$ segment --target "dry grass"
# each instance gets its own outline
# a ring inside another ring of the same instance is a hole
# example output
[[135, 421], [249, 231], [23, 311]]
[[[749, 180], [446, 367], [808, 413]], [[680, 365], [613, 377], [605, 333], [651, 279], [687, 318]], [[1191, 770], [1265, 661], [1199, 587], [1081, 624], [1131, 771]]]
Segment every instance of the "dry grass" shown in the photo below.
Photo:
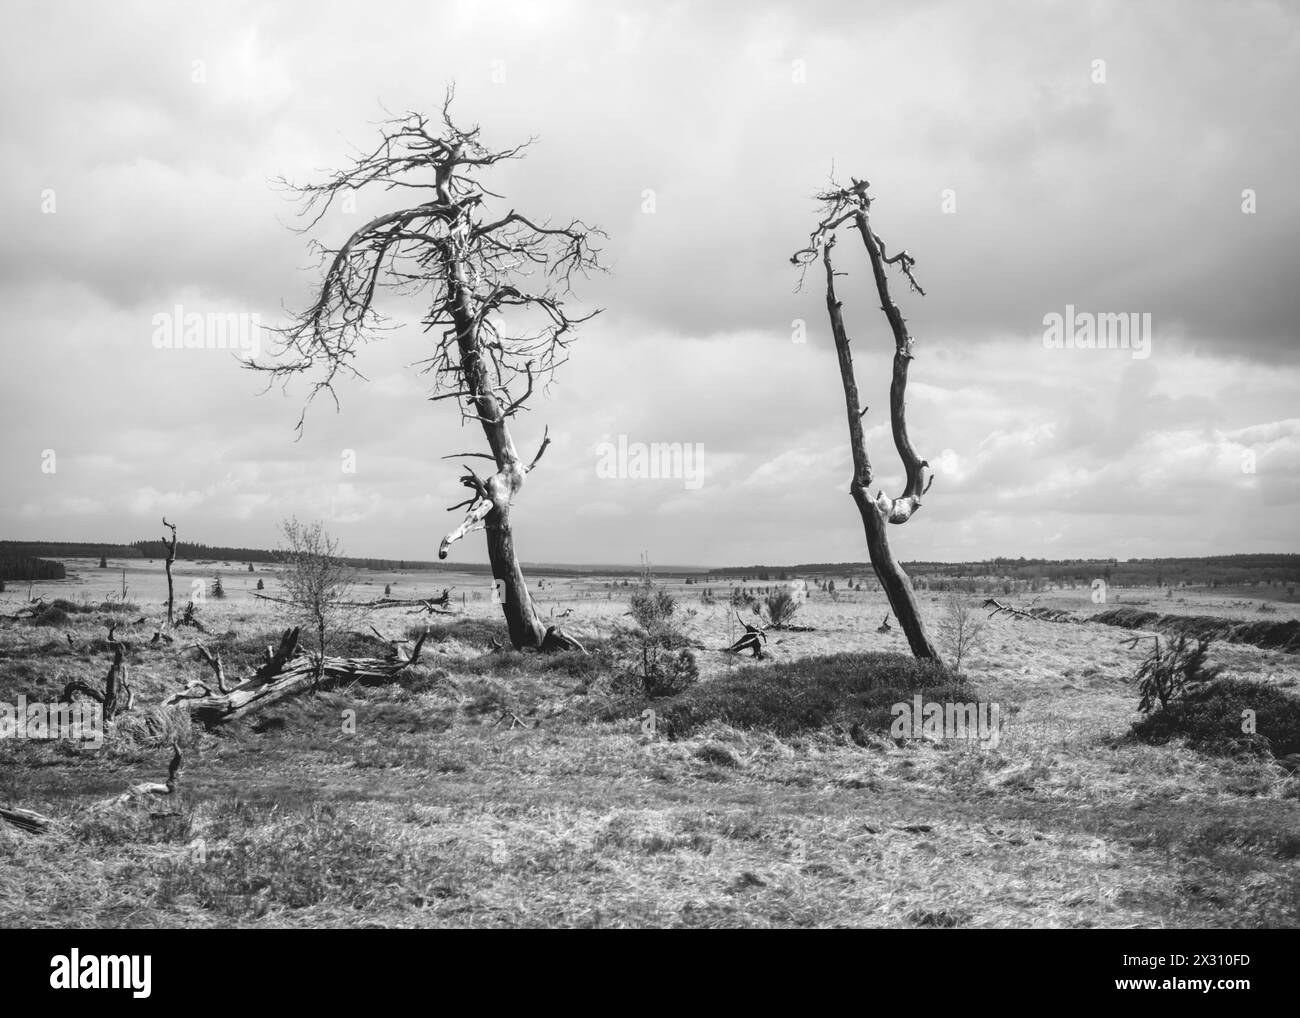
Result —
[[[859, 744], [833, 728], [777, 734], [710, 720], [675, 742], [643, 733], [636, 710], [615, 721], [590, 720], [606, 697], [590, 665], [489, 652], [494, 607], [486, 600], [466, 605], [477, 626], [445, 626], [426, 647], [428, 660], [392, 687], [342, 689], [282, 706], [258, 722], [213, 735], [190, 729], [172, 714], [121, 719], [98, 752], [64, 743], [0, 742], [0, 800], [72, 819], [65, 831], [43, 838], [0, 826], [0, 926], [534, 926], [1293, 927], [1300, 923], [1300, 782], [1268, 761], [1203, 756], [1177, 741], [1153, 747], [1127, 737], [1137, 698], [1128, 682], [1142, 651], [1125, 647], [1126, 630], [995, 619], [963, 669], [984, 698], [999, 701], [1007, 728], [997, 748], [891, 742], [881, 730]], [[100, 683], [109, 659], [93, 642], [105, 632], [93, 611], [56, 628], [6, 624], [0, 630], [0, 700], [53, 698], [71, 677]], [[866, 594], [805, 604], [799, 620], [816, 631], [772, 635], [775, 666], [821, 655], [905, 650], [901, 633], [876, 634], [884, 603]], [[727, 606], [701, 606], [691, 595], [678, 610], [701, 663], [700, 691], [747, 666], [720, 652], [737, 626]], [[626, 605], [593, 582], [548, 582], [542, 603], [576, 608], [564, 625], [585, 640], [611, 635]], [[253, 654], [281, 624], [271, 605], [242, 598], [237, 595], [203, 614], [234, 657]], [[160, 780], [175, 734], [182, 735], [188, 760], [177, 799], [85, 819], [76, 809], [141, 780]], [[139, 642], [129, 657], [138, 697], [146, 706], [203, 672], [189, 655]], [[1230, 675], [1295, 688], [1300, 668], [1294, 656], [1216, 643], [1210, 657]], [[394, 612], [376, 622], [389, 637], [400, 638], [412, 619]], [[941, 611], [937, 595], [924, 601], [933, 618]]]

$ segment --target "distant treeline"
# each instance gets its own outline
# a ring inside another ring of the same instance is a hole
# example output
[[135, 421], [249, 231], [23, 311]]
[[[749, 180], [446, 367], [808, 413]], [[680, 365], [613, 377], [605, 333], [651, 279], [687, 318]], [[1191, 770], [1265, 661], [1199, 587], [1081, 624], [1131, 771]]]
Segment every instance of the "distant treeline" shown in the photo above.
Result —
[[[920, 561], [903, 563], [910, 576], [933, 589], [963, 588], [962, 581], [995, 579], [1027, 584], [1086, 585], [1099, 578], [1115, 586], [1234, 586], [1244, 584], [1294, 584], [1300, 582], [1300, 554], [1229, 554], [1196, 558], [1108, 559], [1034, 559], [1001, 557], [959, 563]], [[30, 565], [40, 559], [94, 558], [165, 559], [167, 547], [161, 539], [118, 544], [0, 541], [3, 578], [28, 579], [62, 578], [63, 566], [59, 561]], [[860, 561], [779, 566], [758, 565], [712, 569], [673, 567], [652, 570], [657, 576], [680, 575], [696, 582], [780, 582], [800, 578], [854, 578], [875, 585], [870, 563]], [[177, 546], [177, 559], [239, 563], [277, 563], [283, 555], [278, 550], [216, 546], [180, 541]], [[489, 574], [488, 564], [348, 557], [344, 560], [353, 567], [381, 571], [430, 571]], [[539, 576], [588, 575], [594, 577], [636, 575], [640, 567], [524, 564], [527, 573]], [[34, 567], [52, 572], [29, 577], [26, 571]]]
[[48, 560], [30, 556], [13, 555], [5, 551], [0, 551], [0, 580], [60, 580], [66, 578], [66, 570], [62, 562]]
[[118, 558], [141, 558], [139, 549], [127, 545], [77, 542], [24, 542], [4, 540], [0, 542], [0, 557], [12, 557], [23, 558], [35, 556], [53, 558], [99, 558], [106, 555]]
[[[75, 542], [38, 542], [0, 541], [0, 556], [23, 558], [39, 556], [67, 559], [76, 558], [97, 560], [103, 558], [165, 560], [168, 546], [160, 539], [136, 541], [126, 544]], [[219, 546], [177, 541], [177, 561], [206, 561], [273, 564], [282, 560], [283, 554], [280, 550]], [[491, 567], [486, 563], [445, 563], [436, 561], [346, 557], [344, 561], [355, 568], [382, 571], [435, 571], [490, 575]], [[523, 563], [529, 575], [561, 576], [583, 573], [624, 576], [637, 571], [635, 567], [597, 567], [538, 565]]]
[[[25, 561], [38, 557], [65, 559], [78, 558], [99, 559], [103, 557], [122, 559], [166, 559], [167, 545], [160, 539], [135, 541], [128, 544], [73, 542], [36, 542], [0, 541], [0, 559]], [[177, 541], [177, 560], [274, 564], [282, 559], [282, 553], [277, 550], [229, 547]], [[392, 571], [443, 569], [448, 568], [437, 562], [380, 559], [376, 558], [345, 558], [346, 563], [357, 568]], [[59, 576], [10, 576], [7, 572], [3, 578], [40, 579], [63, 578], [63, 564], [55, 562], [46, 564], [59, 570]], [[461, 566], [456, 571], [488, 571], [488, 565], [479, 567]]]
[[[277, 550], [217, 546], [181, 541], [177, 541], [177, 559], [272, 564], [282, 561], [283, 553]], [[352, 567], [377, 570], [416, 570], [437, 568], [439, 564], [431, 562], [347, 557], [343, 560]], [[160, 539], [136, 541], [129, 546], [134, 554], [150, 559], [166, 559], [167, 545]]]
[[[993, 558], [984, 561], [955, 563], [919, 561], [902, 564], [911, 577], [941, 580], [980, 579], [990, 578], [1058, 584], [1069, 583], [1086, 585], [1099, 578], [1115, 586], [1162, 586], [1181, 585], [1230, 586], [1252, 583], [1278, 584], [1300, 582], [1300, 554], [1243, 554], [1193, 558], [1111, 559], [1069, 559], [1065, 560]], [[708, 570], [709, 577], [759, 581], [781, 580], [790, 577], [819, 576], [843, 577], [872, 576], [870, 563], [859, 562], [805, 564], [788, 567], [752, 566]]]

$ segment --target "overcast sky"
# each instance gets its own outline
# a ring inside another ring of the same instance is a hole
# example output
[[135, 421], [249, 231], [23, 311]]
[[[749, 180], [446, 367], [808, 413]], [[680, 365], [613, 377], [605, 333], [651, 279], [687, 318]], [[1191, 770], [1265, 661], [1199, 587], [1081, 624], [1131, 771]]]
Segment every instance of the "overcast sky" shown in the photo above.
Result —
[[[457, 83], [456, 114], [500, 148], [537, 136], [526, 160], [501, 166], [481, 181], [522, 211], [601, 225], [611, 273], [580, 285], [580, 305], [606, 309], [584, 329], [555, 385], [515, 422], [515, 440], [529, 456], [548, 424], [553, 443], [515, 505], [516, 541], [524, 561], [685, 563], [734, 564], [866, 559], [863, 531], [852, 500], [844, 406], [819, 272], [801, 293], [788, 256], [805, 243], [817, 209], [810, 196], [835, 172], [872, 181], [872, 224], [892, 250], [908, 248], [927, 297], [893, 286], [917, 342], [909, 390], [909, 428], [937, 475], [921, 512], [890, 535], [901, 559], [1192, 555], [1297, 549], [1300, 467], [1297, 114], [1300, 80], [1300, 8], [1270, 3], [891, 3], [368, 3], [9, 3], [0, 65], [3, 162], [0, 537], [116, 541], [159, 537], [164, 513], [187, 541], [272, 547], [281, 517], [324, 518], [350, 554], [432, 559], [462, 497], [454, 453], [483, 446], [410, 365], [429, 351], [419, 327], [398, 330], [364, 351], [367, 378], [340, 387], [341, 412], [319, 401], [294, 441], [305, 387], [267, 393], [228, 351], [155, 349], [153, 316], [173, 310], [255, 313], [272, 325], [308, 300], [316, 266], [275, 177], [311, 181], [375, 140], [384, 109], [437, 112], [446, 84]], [[890, 339], [861, 244], [846, 234], [836, 252], [878, 483], [898, 495], [902, 473], [887, 430]], [[1150, 351], [1045, 348], [1044, 317], [1077, 312], [1151, 314]], [[600, 477], [598, 449], [618, 441], [702, 445], [700, 481]], [[365, 217], [396, 207], [393, 193], [360, 196], [358, 214], [328, 216], [314, 237], [336, 246]], [[486, 561], [481, 534], [454, 546], [451, 561]]]

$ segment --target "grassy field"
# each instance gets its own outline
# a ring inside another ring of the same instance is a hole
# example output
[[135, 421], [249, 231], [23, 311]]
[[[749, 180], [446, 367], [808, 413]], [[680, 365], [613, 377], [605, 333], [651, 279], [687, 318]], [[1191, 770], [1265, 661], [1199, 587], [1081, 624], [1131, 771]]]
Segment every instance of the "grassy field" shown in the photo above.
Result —
[[[45, 837], [0, 824], [0, 926], [528, 926], [1293, 927], [1300, 924], [1300, 781], [1269, 760], [1206, 756], [1177, 743], [1146, 745], [1129, 736], [1138, 698], [1129, 681], [1145, 649], [1126, 646], [1134, 634], [1110, 626], [1049, 624], [997, 616], [963, 669], [971, 699], [998, 702], [1005, 727], [998, 744], [897, 742], [874, 720], [850, 727], [832, 712], [783, 728], [753, 714], [696, 711], [701, 720], [674, 736], [643, 731], [642, 704], [610, 690], [608, 639], [625, 625], [627, 590], [607, 578], [548, 579], [535, 593], [543, 614], [573, 609], [563, 624], [597, 652], [551, 658], [492, 652], [489, 642], [501, 619], [482, 578], [364, 574], [360, 594], [430, 595], [451, 583], [458, 618], [441, 620], [420, 662], [395, 685], [341, 689], [301, 697], [212, 734], [190, 727], [180, 709], [156, 709], [165, 695], [208, 673], [187, 643], [222, 645], [231, 675], [244, 675], [285, 624], [281, 606], [249, 596], [257, 577], [274, 593], [273, 573], [220, 567], [230, 598], [201, 606], [208, 634], [182, 635], [174, 647], [149, 646], [163, 592], [160, 563], [129, 566], [127, 599], [140, 609], [109, 615], [98, 603], [120, 588], [121, 574], [80, 561], [66, 581], [38, 584], [35, 592], [92, 606], [57, 626], [0, 622], [0, 701], [53, 701], [71, 678], [100, 686], [112, 656], [103, 641], [106, 619], [150, 617], [127, 637], [137, 704], [97, 751], [65, 741], [0, 740], [0, 801], [67, 820]], [[695, 585], [679, 587], [679, 617], [701, 664], [695, 706], [789, 687], [795, 706], [844, 652], [866, 680], [906, 668], [901, 632], [876, 632], [886, 608], [881, 594], [814, 595], [796, 620], [812, 630], [770, 634], [771, 659], [755, 664], [720, 651], [741, 631], [728, 605], [702, 603]], [[1247, 597], [1123, 590], [1107, 601], [1174, 612], [1253, 618], [1259, 603]], [[1297, 693], [1297, 656], [1217, 643], [1210, 657], [1233, 677], [1261, 679]], [[175, 735], [187, 756], [177, 795], [91, 813], [84, 806], [164, 775]], [[420, 621], [401, 610], [370, 614], [333, 652], [372, 655], [380, 645], [367, 626], [399, 639]], [[1088, 613], [1098, 608], [1084, 589], [1047, 592], [1038, 602]], [[214, 568], [183, 562], [177, 594]], [[13, 613], [28, 593], [11, 583], [0, 612]], [[922, 594], [923, 609], [936, 623], [944, 609], [941, 596]], [[1297, 605], [1277, 602], [1270, 618], [1296, 618]], [[648, 705], [669, 717], [672, 702]]]

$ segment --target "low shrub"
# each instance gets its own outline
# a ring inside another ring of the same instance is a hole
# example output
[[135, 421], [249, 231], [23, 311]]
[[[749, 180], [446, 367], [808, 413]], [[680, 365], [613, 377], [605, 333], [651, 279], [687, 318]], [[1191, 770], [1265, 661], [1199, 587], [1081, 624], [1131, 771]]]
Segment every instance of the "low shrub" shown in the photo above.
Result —
[[51, 605], [32, 617], [31, 621], [34, 626], [62, 626], [70, 621], [70, 613], [62, 608]]
[[781, 629], [792, 623], [801, 606], [801, 602], [789, 588], [782, 587], [767, 595], [764, 602], [767, 613], [767, 617], [772, 628]]
[[[1213, 755], [1233, 755], [1237, 754], [1286, 756], [1300, 751], [1300, 700], [1267, 683], [1241, 679], [1218, 679], [1189, 691], [1149, 714], [1133, 725], [1133, 734], [1144, 743], [1162, 744], [1176, 737], [1184, 737], [1189, 747]], [[1244, 711], [1252, 711], [1256, 729], [1254, 733], [1243, 732]]]
[[[660, 703], [656, 708], [658, 730], [673, 738], [682, 738], [715, 721], [741, 729], [767, 732], [782, 737], [832, 728], [862, 743], [869, 732], [887, 738], [893, 718], [891, 707], [922, 692], [928, 701], [969, 702], [978, 696], [969, 685], [959, 684], [943, 666], [902, 655], [875, 653], [851, 653], [742, 667]], [[641, 709], [622, 705], [620, 717]]]
[[696, 682], [699, 676], [698, 663], [686, 637], [677, 626], [673, 616], [678, 605], [671, 593], [648, 579], [630, 593], [629, 612], [636, 626], [629, 635], [632, 642], [621, 669], [616, 674], [614, 686], [616, 692], [637, 690], [652, 699], [675, 695], [684, 691]]
[[[1216, 678], [1221, 670], [1220, 666], [1208, 666], [1207, 658], [1210, 641], [1198, 638], [1193, 641], [1184, 633], [1178, 635], [1177, 639], [1163, 644], [1159, 637], [1155, 637], [1153, 649], [1141, 663], [1134, 677], [1140, 694], [1139, 710], [1144, 714], [1151, 714], [1156, 708], [1165, 709], [1174, 701], [1193, 689]], [[1141, 638], [1135, 636], [1128, 646], [1136, 646]]]

